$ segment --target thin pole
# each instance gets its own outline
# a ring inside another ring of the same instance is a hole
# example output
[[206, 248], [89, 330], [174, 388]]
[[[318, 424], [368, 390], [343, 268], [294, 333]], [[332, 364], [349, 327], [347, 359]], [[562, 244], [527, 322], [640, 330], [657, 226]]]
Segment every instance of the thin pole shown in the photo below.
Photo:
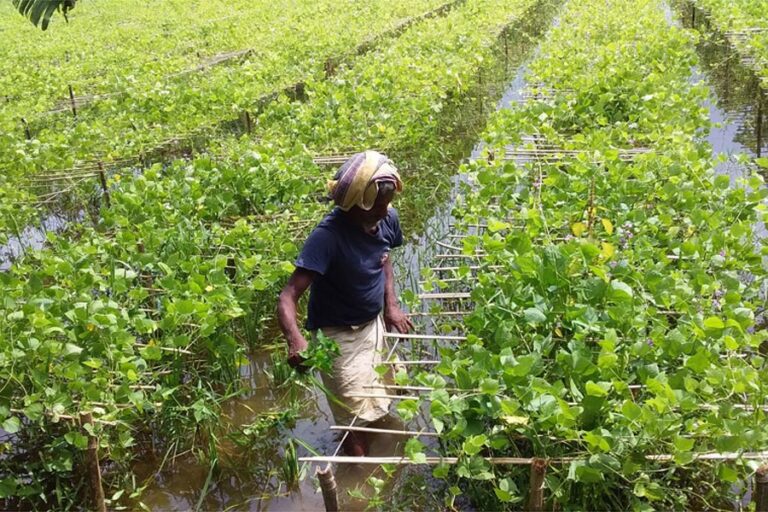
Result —
[[20, 118], [24, 128], [25, 136], [27, 140], [31, 140], [32, 139], [31, 134], [27, 120], [23, 117]]
[[72, 86], [71, 84], [68, 86], [70, 99], [72, 113], [74, 118], [77, 118], [77, 114], [76, 103]]
[[[98, 439], [89, 432], [87, 432], [88, 438], [88, 442], [86, 456], [86, 468], [89, 478], [93, 508], [99, 512], [106, 512], [105, 498], [102, 485], [100, 468], [99, 465], [98, 448], [99, 444]], [[81, 415], [81, 422], [83, 426], [90, 424], [92, 428], [94, 424], [91, 413], [85, 413]]]
[[107, 184], [103, 163], [99, 162], [98, 166], [99, 170], [98, 174], [99, 176], [101, 186], [105, 200], [105, 203], [108, 209], [111, 207], [111, 203], [110, 196]]
[[753, 500], [755, 504], [755, 512], [768, 512], [768, 464], [758, 468], [755, 474], [755, 488], [753, 496]]
[[326, 512], [336, 512], [339, 510], [338, 503], [337, 486], [330, 461], [324, 469], [317, 468], [316, 472], [320, 485]]
[[335, 425], [328, 428], [333, 431], [343, 431], [362, 432], [380, 434], [396, 435], [418, 437], [437, 437], [440, 435], [435, 432], [428, 432], [410, 431], [390, 429], [383, 429], [367, 427], [341, 426]]
[[404, 334], [392, 332], [387, 332], [384, 334], [385, 338], [404, 339], [414, 340], [418, 339], [423, 340], [431, 340], [462, 341], [467, 341], [467, 336], [447, 335], [414, 334]]
[[546, 459], [535, 458], [531, 464], [530, 483], [530, 491], [527, 510], [535, 512], [540, 512], [544, 510], [544, 487], [547, 464]]
[[762, 90], [758, 83], [758, 98], [757, 113], [755, 133], [756, 133], [756, 155], [759, 159], [761, 157], [762, 135], [762, 128], [763, 106], [763, 95]]

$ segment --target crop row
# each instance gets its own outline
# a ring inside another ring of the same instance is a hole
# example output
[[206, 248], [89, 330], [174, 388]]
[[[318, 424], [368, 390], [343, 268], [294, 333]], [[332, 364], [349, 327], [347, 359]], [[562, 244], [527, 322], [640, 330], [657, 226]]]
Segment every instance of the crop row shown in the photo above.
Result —
[[[731, 508], [732, 486], [755, 468], [737, 454], [768, 449], [766, 429], [765, 291], [764, 244], [756, 235], [767, 193], [757, 172], [738, 179], [714, 174], [715, 161], [704, 138], [710, 125], [701, 105], [708, 91], [690, 82], [690, 70], [696, 63], [693, 34], [670, 25], [658, 0], [596, 2], [573, 0], [530, 67], [529, 83], [536, 84], [541, 98], [493, 115], [486, 131], [489, 159], [475, 162], [466, 169], [478, 184], [454, 211], [470, 226], [485, 218], [487, 232], [462, 239], [466, 256], [481, 248], [484, 266], [471, 286], [475, 310], [465, 321], [469, 341], [453, 349], [443, 349], [437, 370], [414, 375], [414, 382], [437, 389], [417, 400], [403, 400], [398, 408], [408, 419], [423, 401], [441, 438], [441, 454], [461, 457], [453, 472], [439, 465], [436, 476], [456, 475], [464, 482], [452, 493], [470, 492], [478, 508], [501, 509], [525, 497], [529, 468], [488, 464], [482, 456], [539, 457], [552, 460], [544, 483], [548, 499], [565, 509], [594, 510]], [[529, 161], [503, 159], [512, 146]], [[413, 439], [406, 451], [420, 458], [421, 443]], [[703, 453], [716, 458], [711, 462], [695, 461]], [[724, 453], [737, 453], [735, 461], [721, 460]], [[435, 287], [450, 285], [434, 277]]]
[[[440, 155], [439, 141], [458, 105], [477, 90], [477, 71], [499, 60], [495, 45], [501, 30], [534, 3], [529, 1], [475, 0], [456, 9], [447, 16], [407, 31], [394, 45], [371, 53], [339, 72], [331, 82], [308, 82], [306, 104], [282, 99], [269, 106], [254, 122], [263, 135], [259, 142], [225, 139], [210, 156], [151, 168], [141, 175], [115, 175], [110, 181], [110, 204], [95, 227], [79, 225], [63, 236], [52, 236], [46, 249], [29, 253], [0, 277], [4, 295], [0, 308], [0, 373], [6, 383], [0, 410], [3, 428], [14, 436], [15, 451], [0, 462], [3, 497], [39, 496], [54, 481], [70, 476], [85, 439], [68, 419], [85, 410], [93, 413], [102, 448], [119, 470], [108, 474], [108, 484], [113, 488], [131, 488], [128, 464], [141, 431], [152, 429], [158, 443], [206, 438], [218, 423], [217, 401], [238, 383], [238, 369], [247, 348], [265, 342], [277, 288], [291, 270], [297, 240], [327, 207], [315, 201], [327, 172], [316, 168], [306, 148], [356, 148], [371, 145], [432, 159]], [[41, 453], [44, 463], [28, 465], [23, 477], [18, 467], [29, 453]], [[335, 110], [333, 131], [317, 122], [330, 106]], [[65, 506], [74, 488], [68, 486], [56, 506]], [[376, 121], [363, 117], [366, 111], [377, 112]]]
[[768, 17], [766, 17], [766, 5], [764, 1], [758, 0], [736, 0], [732, 1], [718, 0], [695, 0], [694, 5], [706, 11], [716, 26], [736, 48], [740, 52], [747, 57], [749, 63], [761, 78], [764, 88], [768, 88]]
[[[172, 1], [150, 8], [138, 1], [109, 2], [74, 11], [72, 23], [60, 26], [54, 31], [42, 34], [9, 11], [3, 18], [1, 30], [10, 34], [3, 47], [1, 76], [4, 94], [1, 115], [17, 132], [19, 117], [25, 117], [30, 122], [68, 100], [68, 85], [80, 96], [93, 97], [148, 93], [153, 89], [166, 89], [181, 85], [172, 83], [174, 77], [183, 78], [182, 82], [194, 77], [186, 71], [209, 66], [242, 50], [250, 50], [255, 55], [238, 67], [251, 81], [267, 62], [278, 59], [289, 64], [306, 58], [321, 64], [327, 52], [349, 49], [362, 40], [386, 30], [404, 18], [411, 17], [438, 5], [437, 0], [404, 2], [394, 6], [376, 2], [342, 8], [326, 1], [312, 6], [300, 3], [288, 4], [285, 9], [270, 9], [266, 2], [210, 2], [181, 8]], [[372, 33], [360, 24], [335, 32], [355, 18], [377, 19], [377, 29]], [[310, 37], [317, 47], [314, 53], [307, 45]], [[24, 66], [24, 62], [36, 62], [34, 69]], [[296, 51], [295, 58], [285, 56], [291, 51]], [[195, 87], [201, 87], [200, 79], [194, 79]], [[3, 10], [12, 11], [14, 7], [3, 5]]]
[[[5, 227], [17, 224], [23, 226], [32, 215], [30, 202], [46, 198], [51, 183], [28, 182], [30, 177], [101, 160], [107, 163], [149, 154], [169, 141], [217, 133], [226, 121], [236, 120], [243, 111], [255, 110], [263, 98], [314, 75], [323, 76], [328, 58], [337, 58], [399, 25], [404, 17], [415, 17], [433, 9], [438, 3], [434, 0], [414, 0], [400, 3], [372, 2], [341, 9], [337, 2], [313, 6], [311, 16], [306, 7], [297, 6], [287, 11], [268, 9], [276, 18], [268, 30], [257, 31], [246, 47], [252, 51], [227, 65], [214, 66], [198, 72], [180, 75], [175, 72], [159, 80], [154, 72], [138, 78], [115, 65], [100, 68], [100, 76], [114, 74], [119, 82], [105, 96], [77, 108], [77, 118], [67, 107], [59, 114], [36, 116], [52, 106], [49, 101], [38, 100], [45, 106], [30, 110], [20, 102], [4, 102], [0, 119], [0, 152], [4, 165], [4, 171], [0, 183], [0, 199], [7, 210], [3, 215]], [[45, 83], [50, 83], [66, 97], [68, 83], [57, 81], [55, 72], [45, 72]], [[366, 24], [356, 23], [360, 19], [377, 19], [373, 34]], [[19, 203], [30, 204], [26, 213], [10, 206]], [[75, 85], [75, 94], [95, 94]], [[140, 56], [154, 52], [136, 50]]]

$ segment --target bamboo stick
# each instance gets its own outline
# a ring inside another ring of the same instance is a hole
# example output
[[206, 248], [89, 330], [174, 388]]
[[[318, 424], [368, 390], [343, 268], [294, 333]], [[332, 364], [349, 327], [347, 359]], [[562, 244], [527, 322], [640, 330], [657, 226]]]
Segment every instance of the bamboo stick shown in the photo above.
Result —
[[[180, 348], [168, 347], [154, 345], [152, 346], [162, 351], [164, 351], [184, 354], [187, 355], [194, 355], [194, 353], [188, 350]], [[147, 347], [151, 346], [147, 344], [141, 344], [137, 343], [133, 345], [135, 346], [144, 348]]]
[[390, 332], [383, 333], [385, 338], [419, 340], [436, 340], [459, 341], [466, 341], [466, 336], [454, 335], [441, 335], [419, 334], [406, 334]]
[[489, 270], [497, 270], [503, 267], [500, 265], [488, 265], [484, 266], [474, 265], [467, 266], [457, 266], [435, 267], [428, 267], [428, 270], [435, 272], [444, 271], [457, 271], [461, 269], [476, 270], [486, 269]]
[[426, 386], [393, 385], [381, 384], [364, 385], [363, 388], [388, 389], [398, 390], [421, 391], [425, 391], [429, 392], [438, 390], [442, 390], [450, 392], [477, 391], [479, 391], [475, 389], [469, 390], [457, 388], [448, 387], [442, 388], [434, 388]]
[[[419, 395], [391, 395], [383, 393], [356, 393], [349, 393], [345, 396], [356, 398], [382, 398], [398, 400], [413, 400], [430, 401], [429, 396]], [[746, 404], [727, 404], [732, 408], [748, 412], [753, 412], [756, 410], [760, 410], [768, 412], [768, 406], [757, 406], [757, 407]], [[711, 411], [717, 410], [721, 407], [717, 405], [700, 404], [697, 406], [701, 409]], [[576, 402], [565, 402], [570, 406], [575, 406], [580, 405]], [[480, 391], [468, 389], [463, 391], [472, 393], [473, 392], [478, 392]]]
[[70, 99], [71, 108], [72, 112], [74, 118], [77, 118], [77, 111], [75, 97], [73, 89], [71, 83], [68, 87]]
[[107, 208], [111, 208], [111, 200], [109, 190], [107, 184], [105, 172], [104, 167], [102, 162], [98, 163], [99, 170], [98, 174], [104, 198], [105, 198], [105, 203]]
[[[406, 457], [388, 456], [375, 457], [367, 456], [362, 457], [348, 456], [337, 456], [333, 457], [325, 456], [312, 456], [310, 457], [300, 457], [298, 461], [303, 462], [317, 463], [319, 462], [338, 463], [361, 464], [372, 464], [379, 465], [386, 464], [409, 465], [419, 465], [424, 464], [431, 465], [443, 463], [450, 464], [457, 464], [460, 458], [454, 457], [426, 457], [426, 462], [415, 462]], [[485, 460], [493, 464], [526, 465], [531, 464], [533, 459], [507, 457], [485, 458]]]
[[324, 469], [317, 468], [316, 472], [320, 485], [323, 497], [324, 504], [326, 512], [337, 512], [339, 509], [338, 504], [337, 487], [336, 483], [330, 462], [329, 462]]
[[416, 296], [421, 300], [429, 300], [452, 299], [466, 299], [471, 298], [471, 292], [430, 292], [428, 293], [421, 293]]
[[529, 487], [530, 491], [527, 510], [534, 512], [540, 512], [544, 510], [544, 487], [547, 464], [547, 459], [535, 458], [531, 465]]
[[[80, 418], [72, 415], [64, 414], [56, 414], [51, 411], [45, 411], [43, 414], [50, 417], [54, 417], [62, 420], [73, 421], [79, 421]], [[116, 421], [112, 421], [99, 419], [93, 419], [93, 422], [109, 426], [115, 426], [118, 424]], [[15, 414], [22, 414], [27, 415], [24, 411], [20, 409], [11, 408], [9, 411]]]
[[418, 396], [408, 395], [392, 395], [384, 393], [373, 393], [353, 392], [351, 393], [345, 393], [343, 397], [358, 398], [388, 399], [401, 400], [418, 400], [422, 397]]
[[[98, 452], [99, 443], [97, 437], [93, 435], [86, 429], [88, 439], [86, 455], [86, 462], [87, 472], [89, 476], [91, 500], [93, 508], [100, 512], [106, 512], [105, 498], [102, 483]], [[89, 425], [93, 426], [94, 421], [91, 413], [83, 413], [81, 416], [81, 422], [82, 426]]]
[[753, 501], [755, 504], [755, 512], [768, 512], [768, 463], [758, 468], [755, 474], [755, 487], [753, 495]]
[[435, 432], [429, 432], [411, 431], [388, 429], [383, 429], [367, 427], [344, 426], [334, 425], [329, 427], [330, 430], [335, 431], [346, 431], [396, 435], [418, 437], [439, 437], [439, 434]]
[[470, 259], [481, 258], [487, 256], [487, 254], [484, 253], [480, 254], [438, 254], [433, 257], [436, 259]]
[[438, 282], [443, 283], [466, 283], [466, 280], [462, 278], [446, 278], [442, 279], [437, 277], [432, 278], [434, 279], [426, 280], [422, 280], [418, 281], [418, 285], [422, 286], [428, 283], [434, 283]]
[[404, 361], [387, 361], [380, 364], [393, 365], [437, 365], [442, 361], [436, 360], [422, 360]]
[[[429, 465], [440, 464], [457, 464], [461, 459], [457, 457], [440, 457], [430, 456], [423, 462], [415, 462], [405, 457], [389, 456], [380, 457], [328, 456], [299, 457], [299, 462], [322, 462], [360, 464], [377, 464], [416, 465], [425, 464]], [[761, 452], [746, 452], [742, 453], [734, 452], [693, 454], [693, 460], [725, 461], [738, 460], [768, 460], [768, 451]], [[488, 463], [496, 465], [532, 465], [535, 460], [543, 460], [539, 458], [493, 457], [484, 457]], [[545, 459], [548, 465], [561, 464], [588, 459], [585, 457], [571, 456]], [[669, 454], [654, 454], [645, 456], [646, 460], [654, 462], [675, 462], [675, 455]]]
[[408, 313], [408, 317], [415, 317], [434, 316], [438, 317], [443, 316], [463, 316], [468, 315], [474, 313], [471, 311], [441, 311], [436, 313], [430, 312], [416, 312]]

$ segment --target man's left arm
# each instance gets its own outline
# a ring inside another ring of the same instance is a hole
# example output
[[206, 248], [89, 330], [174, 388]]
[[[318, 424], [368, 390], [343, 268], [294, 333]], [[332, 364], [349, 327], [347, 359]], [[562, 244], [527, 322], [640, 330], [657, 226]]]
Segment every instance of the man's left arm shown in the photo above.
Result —
[[384, 263], [383, 268], [385, 279], [384, 316], [384, 320], [387, 330], [391, 332], [393, 327], [401, 333], [408, 333], [414, 326], [410, 319], [400, 309], [395, 291], [394, 278], [394, 272], [390, 254], [388, 254]]

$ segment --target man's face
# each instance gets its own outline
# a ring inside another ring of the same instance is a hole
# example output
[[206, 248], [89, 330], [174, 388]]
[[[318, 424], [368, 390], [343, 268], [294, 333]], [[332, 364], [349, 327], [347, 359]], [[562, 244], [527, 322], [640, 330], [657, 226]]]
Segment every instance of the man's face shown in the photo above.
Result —
[[372, 208], [367, 211], [363, 210], [356, 206], [352, 208], [349, 212], [355, 220], [367, 228], [372, 228], [380, 221], [387, 217], [389, 204], [393, 201], [395, 194], [395, 190], [387, 190], [389, 191], [379, 193]]

